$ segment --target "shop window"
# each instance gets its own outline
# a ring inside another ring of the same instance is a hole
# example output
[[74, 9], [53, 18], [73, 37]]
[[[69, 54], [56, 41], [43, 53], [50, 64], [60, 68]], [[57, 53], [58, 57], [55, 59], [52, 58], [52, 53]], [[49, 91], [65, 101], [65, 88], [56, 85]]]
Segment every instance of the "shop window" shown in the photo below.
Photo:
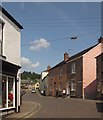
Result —
[[15, 85], [14, 83], [14, 79], [15, 78], [11, 77], [4, 75], [0, 75], [1, 81], [2, 82], [0, 88], [1, 90], [0, 95], [1, 99], [0, 100], [0, 109], [6, 109], [10, 107], [15, 107], [15, 88], [14, 84]]
[[13, 85], [14, 81], [12, 77], [11, 79], [9, 76], [8, 81], [8, 107], [13, 107], [14, 96], [13, 92], [14, 93]]

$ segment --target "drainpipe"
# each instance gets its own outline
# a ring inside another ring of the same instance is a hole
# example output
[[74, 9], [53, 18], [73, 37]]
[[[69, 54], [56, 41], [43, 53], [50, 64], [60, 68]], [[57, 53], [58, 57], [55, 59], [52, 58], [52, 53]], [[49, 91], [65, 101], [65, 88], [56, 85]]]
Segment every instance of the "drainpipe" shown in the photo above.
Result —
[[82, 96], [83, 94], [82, 98], [85, 99], [84, 88], [84, 84], [86, 83], [83, 83], [82, 88]]

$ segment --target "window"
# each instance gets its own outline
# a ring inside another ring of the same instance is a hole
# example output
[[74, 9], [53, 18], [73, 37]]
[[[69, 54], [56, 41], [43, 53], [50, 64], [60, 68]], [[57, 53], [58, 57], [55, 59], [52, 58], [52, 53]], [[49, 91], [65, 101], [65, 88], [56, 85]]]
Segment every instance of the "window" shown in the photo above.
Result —
[[71, 91], [75, 91], [76, 90], [75, 87], [75, 82], [73, 78], [71, 81]]
[[62, 77], [62, 68], [60, 66], [59, 77]]
[[13, 104], [14, 101], [14, 90], [13, 88], [14, 84], [13, 86], [14, 82], [14, 79], [12, 77], [8, 77], [8, 107], [13, 107], [14, 102]]
[[0, 55], [2, 55], [2, 23], [0, 23]]
[[10, 108], [11, 107], [15, 107], [15, 90], [14, 77], [12, 77], [4, 75], [0, 75], [1, 81], [2, 82], [0, 88], [1, 89], [0, 96], [1, 97], [0, 102], [0, 109]]
[[76, 66], [74, 62], [71, 66], [71, 74], [75, 74], [76, 70]]

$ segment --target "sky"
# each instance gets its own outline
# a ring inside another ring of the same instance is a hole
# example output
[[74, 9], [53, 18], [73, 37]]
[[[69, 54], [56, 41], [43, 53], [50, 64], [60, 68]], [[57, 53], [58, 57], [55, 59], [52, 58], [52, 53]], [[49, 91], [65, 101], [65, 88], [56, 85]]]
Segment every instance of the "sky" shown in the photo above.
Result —
[[[101, 2], [2, 2], [2, 6], [22, 25], [24, 29], [22, 30], [21, 31], [21, 57], [22, 71], [30, 71], [35, 72], [40, 74], [42, 71], [46, 70], [48, 65], [52, 67], [59, 63], [59, 62], [63, 61], [64, 57], [64, 53], [66, 52], [71, 56], [93, 45], [97, 44], [98, 39], [101, 35]], [[72, 39], [70, 38], [76, 36], [78, 38], [74, 40]]]

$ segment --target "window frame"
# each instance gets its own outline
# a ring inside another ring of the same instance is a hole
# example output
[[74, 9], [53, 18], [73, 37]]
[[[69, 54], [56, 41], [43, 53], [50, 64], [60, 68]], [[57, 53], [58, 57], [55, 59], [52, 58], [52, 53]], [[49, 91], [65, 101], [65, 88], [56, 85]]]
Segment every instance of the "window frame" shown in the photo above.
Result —
[[0, 54], [2, 57], [3, 51], [3, 31], [4, 23], [0, 22], [1, 29], [0, 27], [1, 31], [0, 32], [1, 35], [0, 42]]
[[71, 68], [71, 74], [75, 74], [76, 72], [76, 63], [74, 63], [76, 62], [72, 63]]
[[71, 91], [74, 91], [72, 92], [76, 91], [76, 83], [74, 79], [71, 79]]
[[[1, 107], [0, 110], [11, 109], [11, 108], [15, 108], [15, 78], [16, 77], [3, 74], [0, 74], [1, 78], [4, 76], [5, 78], [6, 76], [6, 102], [7, 100], [6, 107], [5, 108]], [[13, 106], [11, 107], [8, 106], [8, 86], [9, 88], [8, 83], [8, 79], [11, 78], [13, 79]], [[1, 82], [2, 82], [2, 81], [1, 80]], [[1, 94], [2, 94], [2, 93], [1, 92]]]

